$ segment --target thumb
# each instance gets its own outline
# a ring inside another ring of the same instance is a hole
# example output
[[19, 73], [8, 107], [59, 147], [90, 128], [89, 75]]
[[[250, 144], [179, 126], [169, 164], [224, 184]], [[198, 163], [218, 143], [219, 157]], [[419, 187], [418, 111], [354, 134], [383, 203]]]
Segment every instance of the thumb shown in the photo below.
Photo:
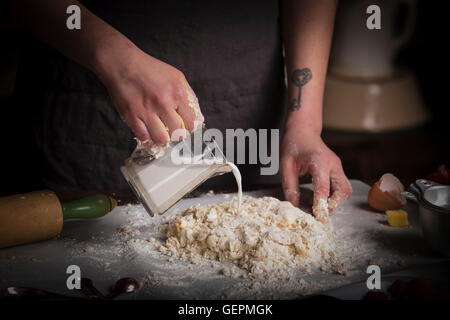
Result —
[[290, 202], [294, 207], [298, 206], [300, 197], [298, 175], [299, 171], [294, 159], [295, 158], [289, 158], [285, 160], [282, 160], [281, 164], [281, 168], [282, 186], [285, 199]]

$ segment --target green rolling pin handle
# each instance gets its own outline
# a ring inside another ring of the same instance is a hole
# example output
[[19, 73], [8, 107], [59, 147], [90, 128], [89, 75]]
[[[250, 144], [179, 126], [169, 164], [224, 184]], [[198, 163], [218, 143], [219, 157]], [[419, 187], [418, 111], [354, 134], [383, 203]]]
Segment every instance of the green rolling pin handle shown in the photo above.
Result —
[[109, 212], [113, 210], [117, 205], [117, 201], [113, 198], [102, 194], [88, 196], [77, 200], [62, 203], [62, 210], [64, 219], [82, 219], [97, 218], [105, 215]]

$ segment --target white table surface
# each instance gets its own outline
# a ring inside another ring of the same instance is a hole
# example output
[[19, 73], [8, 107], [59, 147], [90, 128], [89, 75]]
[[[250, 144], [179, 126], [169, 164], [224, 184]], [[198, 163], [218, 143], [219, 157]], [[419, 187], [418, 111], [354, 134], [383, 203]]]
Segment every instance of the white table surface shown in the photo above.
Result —
[[[204, 195], [200, 197], [183, 199], [161, 217], [149, 217], [140, 205], [118, 207], [104, 217], [94, 220], [82, 220], [66, 221], [62, 233], [58, 238], [37, 243], [4, 249], [0, 249], [0, 288], [11, 286], [33, 287], [71, 296], [82, 297], [81, 293], [66, 288], [66, 268], [70, 265], [77, 265], [81, 268], [82, 276], [92, 279], [97, 288], [104, 292], [120, 278], [131, 277], [139, 280], [143, 287], [136, 293], [120, 297], [126, 299], [166, 298], [171, 299], [215, 299], [230, 298], [235, 299], [258, 298], [297, 298], [303, 295], [314, 294], [323, 292], [340, 298], [359, 299], [367, 290], [364, 285], [367, 277], [366, 268], [368, 264], [379, 264], [382, 271], [383, 286], [387, 287], [394, 277], [433, 277], [435, 283], [449, 281], [448, 266], [449, 261], [433, 254], [424, 243], [420, 229], [417, 207], [410, 202], [406, 206], [410, 227], [394, 228], [388, 226], [385, 214], [375, 212], [367, 206], [368, 185], [352, 179], [353, 194], [332, 218], [332, 222], [349, 247], [360, 246], [363, 253], [355, 252], [349, 273], [345, 276], [318, 272], [310, 275], [298, 274], [293, 282], [251, 280], [224, 276], [219, 273], [225, 264], [217, 262], [207, 262], [196, 266], [177, 259], [172, 260], [156, 251], [149, 242], [142, 241], [144, 247], [140, 247], [136, 239], [144, 239], [150, 235], [164, 241], [157, 227], [170, 215], [182, 209], [198, 203], [218, 202], [230, 199], [234, 194]], [[302, 198], [300, 207], [309, 213], [312, 196], [311, 185], [301, 185]], [[140, 232], [130, 240], [117, 231], [122, 226], [128, 226]], [[281, 198], [280, 190], [264, 190], [245, 194], [255, 196], [269, 195]], [[308, 286], [297, 285], [302, 278]]]

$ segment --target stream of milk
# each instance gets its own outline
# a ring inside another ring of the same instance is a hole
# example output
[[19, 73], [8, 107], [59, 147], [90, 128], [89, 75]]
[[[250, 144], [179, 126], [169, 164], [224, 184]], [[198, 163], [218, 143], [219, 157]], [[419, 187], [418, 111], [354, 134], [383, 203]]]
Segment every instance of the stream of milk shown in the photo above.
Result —
[[235, 178], [238, 188], [238, 214], [240, 211], [242, 200], [242, 178], [239, 170], [235, 164], [227, 161], [226, 163], [232, 170], [232, 172]]

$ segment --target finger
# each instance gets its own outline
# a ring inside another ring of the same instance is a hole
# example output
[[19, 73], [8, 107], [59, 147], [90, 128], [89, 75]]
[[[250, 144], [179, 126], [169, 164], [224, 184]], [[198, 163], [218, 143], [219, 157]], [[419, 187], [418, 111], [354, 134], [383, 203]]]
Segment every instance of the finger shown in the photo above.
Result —
[[137, 118], [133, 118], [133, 119], [124, 120], [131, 129], [136, 137], [144, 146], [147, 150], [151, 150], [149, 149], [155, 144], [152, 140], [145, 124], [141, 119]]
[[196, 119], [194, 110], [190, 107], [189, 106], [185, 100], [184, 102], [180, 102], [179, 106], [178, 106], [176, 111], [181, 117], [187, 129], [187, 130], [192, 131], [194, 130], [194, 123]]
[[186, 83], [186, 87], [184, 90], [180, 90], [177, 101], [178, 103], [176, 111], [181, 116], [186, 127], [189, 131], [193, 131], [195, 128], [194, 124], [196, 120], [203, 120], [201, 119], [196, 119], [196, 115], [194, 109], [195, 103], [198, 108], [198, 101], [196, 97], [194, 92], [190, 88], [189, 84]]
[[160, 145], [164, 145], [168, 143], [169, 141], [169, 135], [166, 129], [164, 124], [161, 120], [155, 113], [152, 113], [147, 115], [146, 127], [150, 135], [151, 140], [156, 144]]
[[313, 213], [317, 220], [323, 222], [328, 222], [328, 218], [329, 214], [328, 209], [328, 204], [327, 200], [329, 195], [330, 189], [330, 183], [329, 172], [322, 170], [320, 170], [318, 165], [312, 164], [309, 171], [312, 177], [312, 181], [314, 194], [313, 207]]
[[187, 135], [188, 131], [181, 116], [175, 111], [175, 113], [180, 122], [180, 124], [181, 128], [179, 128], [173, 131], [173, 132], [171, 135], [171, 140], [174, 141], [178, 141], [184, 139]]
[[171, 140], [172, 141], [178, 141], [186, 136], [185, 132], [181, 132], [185, 127], [184, 122], [180, 115], [173, 108], [169, 108], [162, 112], [161, 113], [160, 118], [165, 125], [167, 126]]
[[288, 158], [290, 159], [281, 162], [281, 166], [282, 186], [285, 199], [290, 202], [294, 206], [298, 206], [300, 197], [298, 175], [298, 168], [295, 162], [294, 158]]
[[186, 80], [186, 93], [188, 100], [188, 104], [190, 108], [194, 110], [195, 118], [195, 122], [194, 126], [198, 125], [198, 123], [203, 123], [205, 120], [200, 108], [198, 99], [195, 93]]
[[330, 178], [332, 194], [328, 200], [328, 207], [330, 212], [334, 211], [337, 208], [351, 195], [352, 189], [350, 183], [342, 170], [338, 170], [336, 173], [332, 173]]

